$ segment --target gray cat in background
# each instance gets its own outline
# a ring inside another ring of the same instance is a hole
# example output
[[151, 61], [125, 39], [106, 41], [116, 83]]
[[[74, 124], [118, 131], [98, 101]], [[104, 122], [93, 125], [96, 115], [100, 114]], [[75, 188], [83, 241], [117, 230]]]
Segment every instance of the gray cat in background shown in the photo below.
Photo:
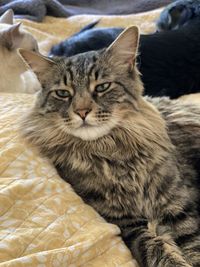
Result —
[[119, 226], [123, 239], [140, 265], [144, 267], [183, 267], [200, 266], [200, 250], [199, 217], [198, 209], [199, 197], [198, 187], [200, 155], [200, 107], [187, 105], [177, 101], [171, 101], [166, 98], [160, 99], [142, 98], [143, 87], [138, 71], [135, 65], [139, 36], [137, 28], [133, 26], [124, 31], [107, 49], [85, 53], [68, 58], [48, 58], [33, 52], [22, 50], [19, 53], [28, 66], [35, 72], [43, 88], [39, 93], [34, 107], [23, 121], [21, 129], [26, 140], [39, 149], [41, 153], [52, 161], [62, 178], [71, 184], [76, 192], [108, 221]]

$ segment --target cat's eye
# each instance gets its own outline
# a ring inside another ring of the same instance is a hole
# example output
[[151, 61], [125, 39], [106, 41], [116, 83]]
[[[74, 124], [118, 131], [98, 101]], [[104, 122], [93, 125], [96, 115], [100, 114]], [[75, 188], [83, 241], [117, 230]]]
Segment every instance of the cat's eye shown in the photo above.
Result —
[[95, 92], [100, 93], [101, 93], [109, 89], [111, 85], [111, 83], [109, 82], [104, 83], [100, 84], [95, 87]]
[[63, 98], [67, 98], [71, 96], [69, 91], [60, 89], [56, 90], [55, 89], [55, 93], [58, 97]]

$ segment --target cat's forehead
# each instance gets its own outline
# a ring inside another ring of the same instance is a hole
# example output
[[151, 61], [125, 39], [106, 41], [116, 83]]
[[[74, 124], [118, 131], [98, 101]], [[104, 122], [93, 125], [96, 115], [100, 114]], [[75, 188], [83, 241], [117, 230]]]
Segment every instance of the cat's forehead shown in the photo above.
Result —
[[65, 59], [63, 63], [64, 63], [63, 68], [64, 66], [64, 70], [69, 71], [73, 71], [76, 76], [76, 77], [81, 76], [90, 75], [93, 69], [99, 65], [100, 63], [99, 61], [101, 52], [92, 51], [90, 52], [88, 52], [76, 55]]
[[103, 50], [99, 51], [93, 51], [80, 54], [67, 58], [54, 58], [57, 63], [56, 69], [52, 69], [51, 73], [54, 78], [49, 80], [51, 84], [51, 89], [55, 89], [59, 86], [63, 88], [67, 88], [70, 91], [82, 93], [86, 90], [92, 90], [97, 81], [102, 79], [102, 73], [105, 73], [104, 68], [104, 64], [101, 63], [102, 56], [104, 51]]

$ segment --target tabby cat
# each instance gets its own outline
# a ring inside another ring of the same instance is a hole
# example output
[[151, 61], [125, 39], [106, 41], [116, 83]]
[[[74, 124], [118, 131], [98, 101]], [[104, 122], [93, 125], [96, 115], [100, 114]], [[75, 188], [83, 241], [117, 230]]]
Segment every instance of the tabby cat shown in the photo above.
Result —
[[[23, 122], [21, 129], [25, 138], [32, 144], [38, 147], [42, 154], [51, 160], [64, 180], [70, 183], [83, 200], [95, 208], [106, 220], [119, 226], [123, 239], [140, 265], [144, 267], [179, 267], [200, 266], [200, 244], [198, 206], [199, 198], [196, 185], [199, 175], [198, 169], [200, 156], [200, 108], [181, 104], [177, 101], [153, 99], [146, 100], [142, 97], [143, 87], [135, 63], [139, 36], [137, 27], [132, 26], [124, 31], [108, 48], [100, 51], [89, 52], [68, 58], [55, 58], [49, 59], [39, 54], [24, 50], [20, 50], [21, 57], [36, 74], [42, 86], [35, 105]], [[155, 106], [149, 102], [154, 102], [160, 109], [160, 113]], [[190, 163], [196, 158], [195, 164]], [[169, 128], [168, 135], [166, 122]]]

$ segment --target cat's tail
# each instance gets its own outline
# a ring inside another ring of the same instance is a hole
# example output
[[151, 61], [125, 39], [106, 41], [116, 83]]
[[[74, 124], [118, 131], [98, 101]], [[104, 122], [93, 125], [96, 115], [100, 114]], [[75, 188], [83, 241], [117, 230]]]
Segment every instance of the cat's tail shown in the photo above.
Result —
[[97, 20], [87, 25], [81, 29], [78, 33], [78, 34], [87, 30], [94, 28], [100, 21], [100, 20], [101, 19]]

